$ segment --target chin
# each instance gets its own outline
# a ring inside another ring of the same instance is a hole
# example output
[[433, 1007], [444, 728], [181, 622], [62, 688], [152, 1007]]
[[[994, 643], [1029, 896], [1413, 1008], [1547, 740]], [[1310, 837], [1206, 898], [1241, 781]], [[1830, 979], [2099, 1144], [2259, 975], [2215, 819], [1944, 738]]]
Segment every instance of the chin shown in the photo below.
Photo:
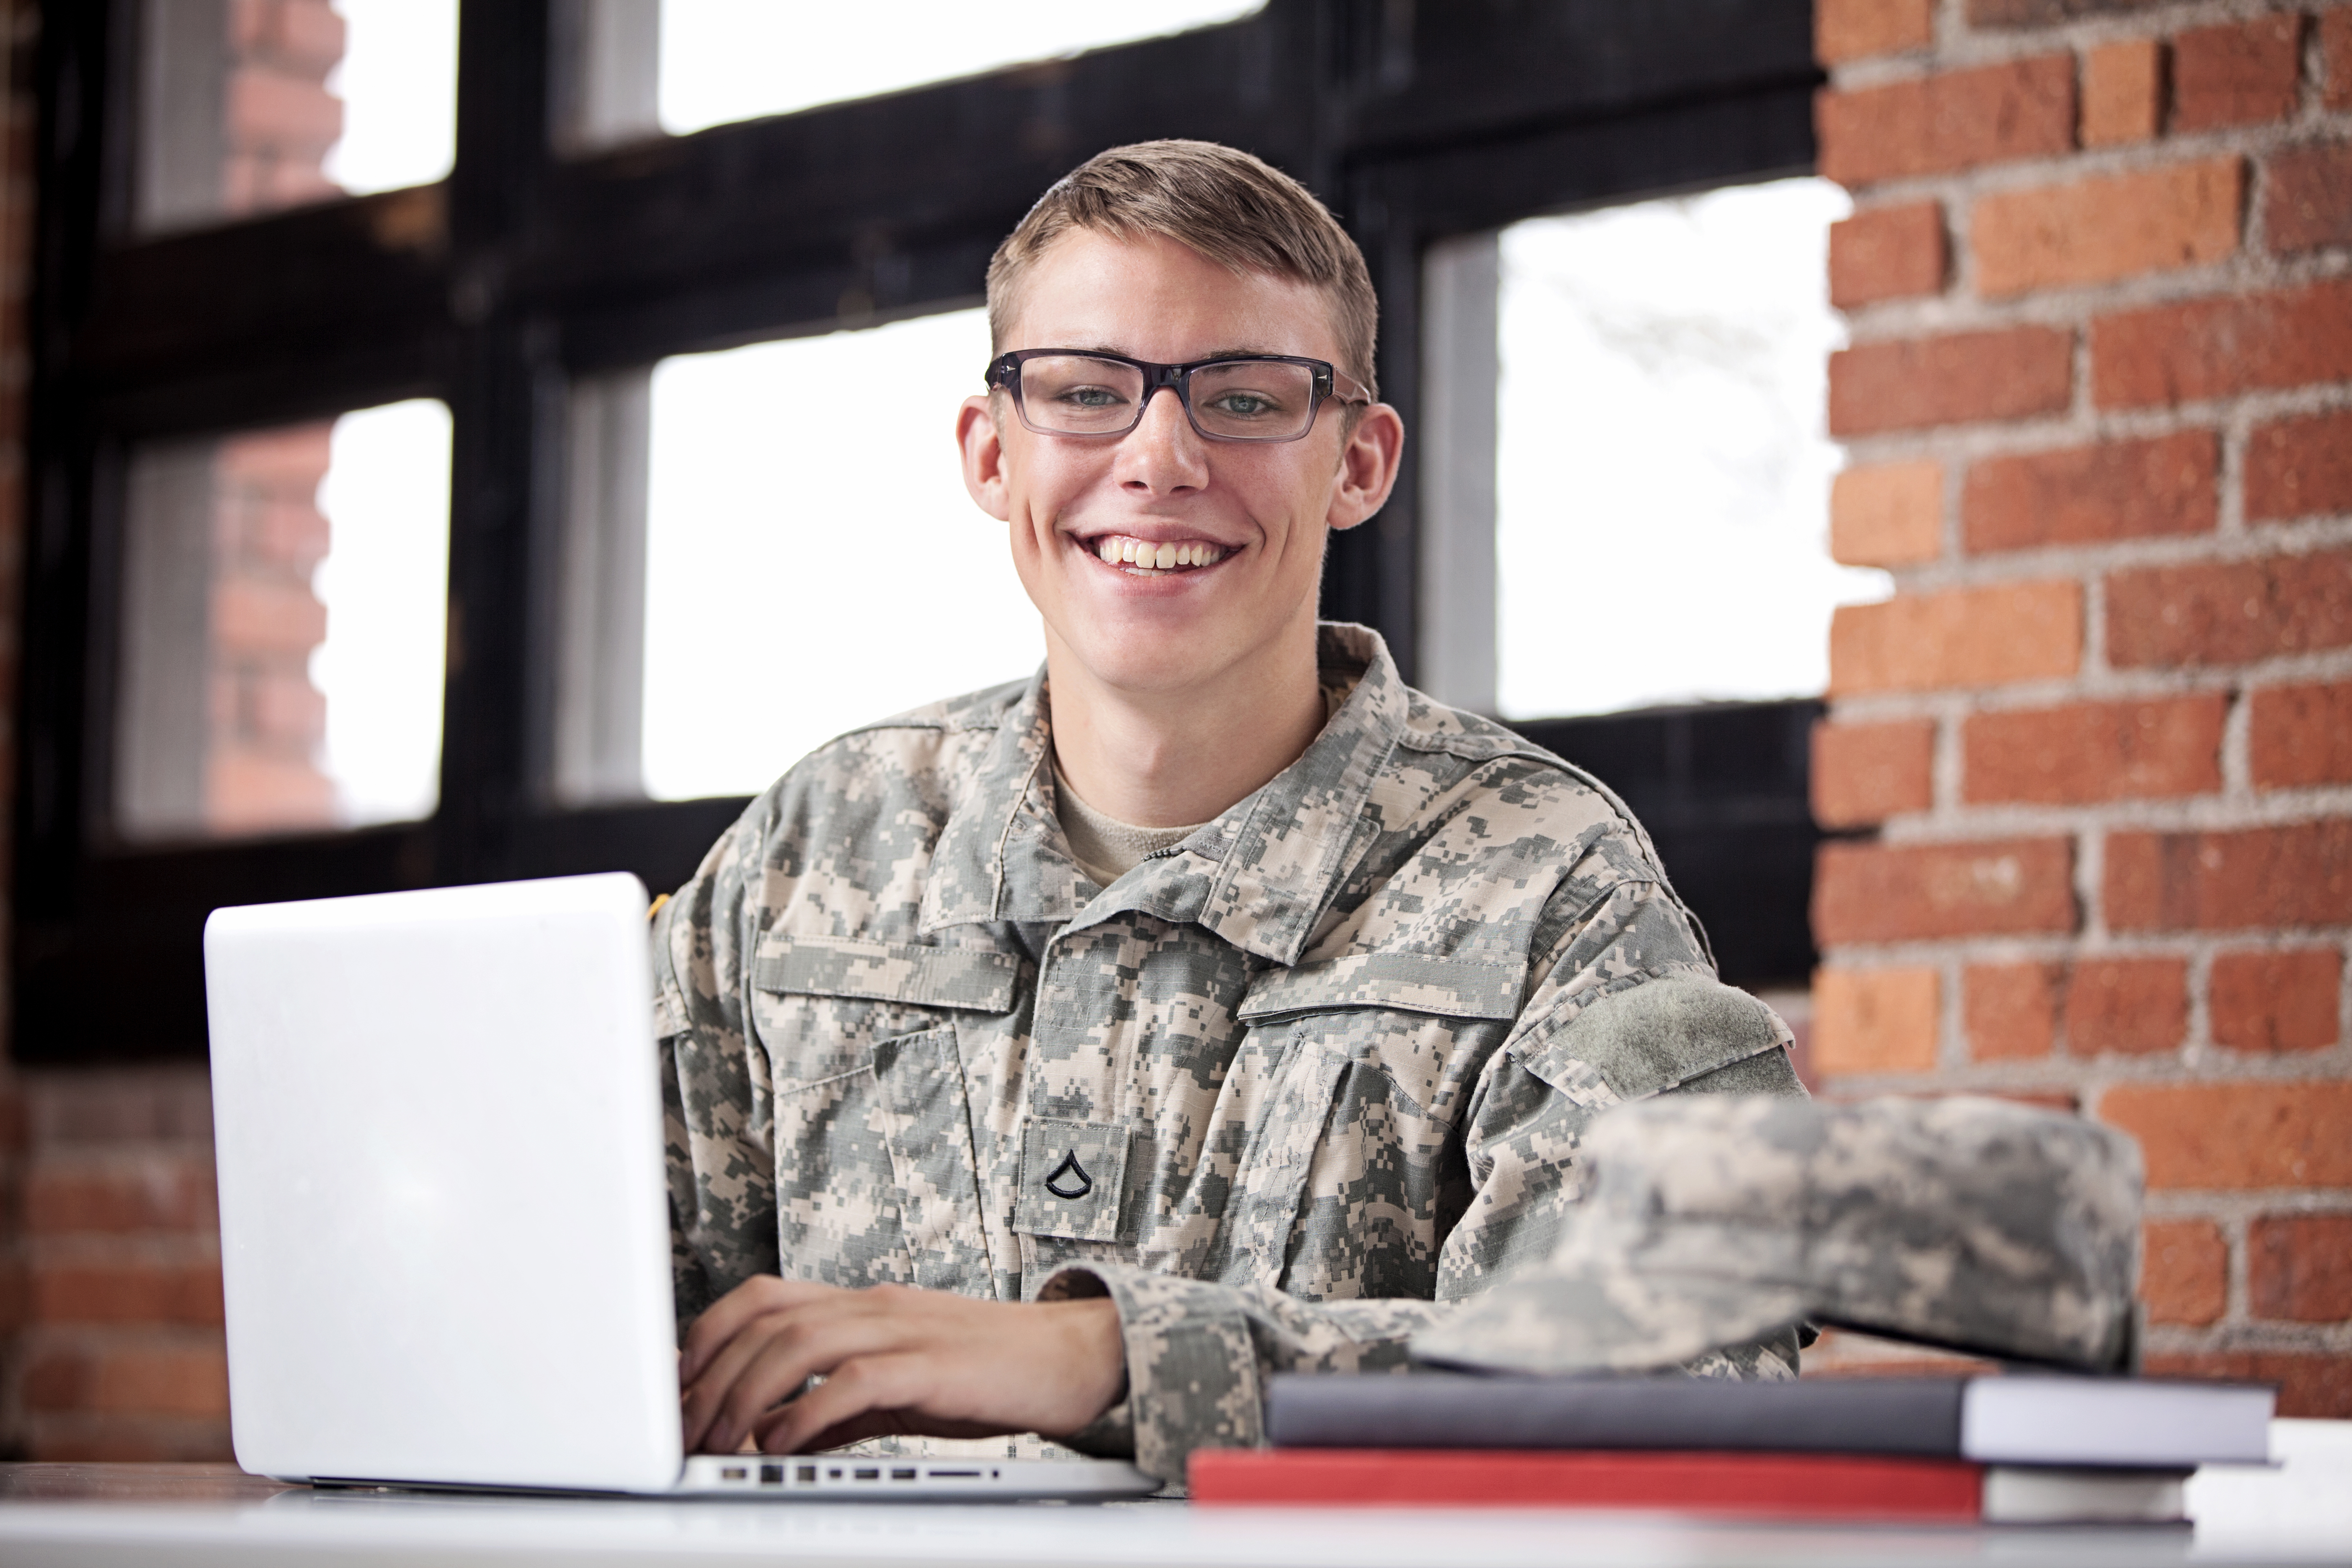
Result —
[[1123, 626], [1095, 628], [1090, 635], [1073, 640], [1072, 650], [1097, 679], [1118, 689], [1139, 694], [1177, 692], [1195, 685], [1224, 667], [1225, 639], [1203, 626], [1142, 618]]

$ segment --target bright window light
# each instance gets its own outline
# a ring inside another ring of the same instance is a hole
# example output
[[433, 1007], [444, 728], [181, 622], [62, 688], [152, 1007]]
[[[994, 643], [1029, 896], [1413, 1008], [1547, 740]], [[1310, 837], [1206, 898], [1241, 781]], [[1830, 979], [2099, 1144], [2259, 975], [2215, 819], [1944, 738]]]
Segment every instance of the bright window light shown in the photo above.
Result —
[[888, 6], [777, 4], [775, 0], [662, 0], [659, 112], [662, 129], [679, 135], [723, 123], [777, 114], [1234, 20], [1262, 8], [1265, 0], [1159, 0], [1140, 5], [1105, 6], [1097, 0], [1024, 0], [1014, 5], [975, 5], [958, 0], [901, 0]]
[[336, 787], [339, 820], [349, 826], [429, 817], [437, 799], [444, 690], [451, 426], [447, 406], [436, 400], [414, 400], [342, 415], [333, 425], [331, 467], [318, 491], [319, 509], [329, 521], [332, 548], [315, 572], [312, 589], [326, 609], [326, 638], [310, 656], [310, 680], [326, 700], [326, 731], [320, 767]]
[[343, 101], [343, 135], [324, 159], [323, 174], [339, 187], [354, 195], [432, 184], [448, 174], [454, 161], [457, 0], [333, 0], [332, 8], [346, 23], [345, 53], [325, 85]]
[[1029, 675], [1044, 658], [1041, 626], [1012, 567], [1006, 529], [974, 507], [963, 487], [952, 428], [961, 397], [979, 390], [991, 345], [984, 313], [976, 308], [873, 329], [672, 358], [656, 367], [651, 389], [643, 777], [656, 799], [757, 793], [807, 751], [845, 730], [929, 701]]
[[1827, 227], [1852, 209], [1845, 193], [1826, 180], [1800, 178], [1519, 223], [1502, 233], [1497, 447], [1498, 708], [1509, 718], [1559, 716], [1675, 702], [1819, 694], [1827, 685], [1827, 626], [1835, 605], [1888, 596], [1886, 574], [1837, 566], [1827, 554], [1827, 494], [1841, 457], [1823, 426], [1825, 363], [1844, 336], [1825, 293]]

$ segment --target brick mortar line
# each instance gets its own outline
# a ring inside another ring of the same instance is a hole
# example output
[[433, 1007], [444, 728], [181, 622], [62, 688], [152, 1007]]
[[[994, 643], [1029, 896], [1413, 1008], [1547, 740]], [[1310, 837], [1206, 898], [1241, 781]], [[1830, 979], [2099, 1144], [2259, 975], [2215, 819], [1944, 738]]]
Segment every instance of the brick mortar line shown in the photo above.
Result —
[[1929, 715], [1937, 724], [1931, 759], [1930, 812], [1940, 813], [1954, 808], [1960, 800], [1965, 784], [1965, 751], [1962, 734], [1963, 697], [1949, 695], [1937, 700]]
[[[2147, 439], [2185, 432], [2228, 431], [2352, 409], [2352, 379], [2282, 388], [2253, 388], [2228, 395], [2180, 404], [2101, 408], [2095, 405], [2022, 419], [1914, 427], [1840, 437], [1851, 468], [1866, 468], [1895, 461], [1931, 458], [1948, 465], [2008, 456], [2027, 456], [2117, 440]], [[1954, 533], [1948, 553], [1958, 554], [1959, 535]], [[1961, 492], [1955, 489], [1950, 498], [1956, 510]]]
[[2200, 1328], [2175, 1324], [2149, 1325], [2146, 1349], [2152, 1353], [2262, 1352], [2335, 1354], [2352, 1349], [2352, 1323], [2305, 1323], [2277, 1320], [2250, 1320]]
[[[2289, 1073], [2266, 1069], [2249, 1071], [2184, 1070], [2178, 1062], [2165, 1061], [2143, 1067], [2137, 1058], [2110, 1055], [2089, 1058], [2055, 1056], [1967, 1064], [1963, 1068], [1900, 1073], [1882, 1072], [1827, 1075], [1827, 1090], [1839, 1098], [1890, 1095], [2066, 1091], [2076, 1095], [2084, 1115], [2092, 1115], [2109, 1090], [2123, 1089], [2168, 1089], [2289, 1088], [2347, 1082], [2345, 1071]], [[2273, 1189], [2182, 1189], [2178, 1191], [2267, 1191]]]
[[[2223, 1310], [2219, 1323], [2201, 1326], [2209, 1330], [2225, 1325], [2248, 1323], [2253, 1321], [2249, 1240], [2251, 1226], [2248, 1215], [2230, 1215], [2221, 1218], [2219, 1225], [2224, 1235]], [[2176, 1325], [2186, 1329], [2193, 1325]]]
[[1937, 1052], [1940, 1076], [1956, 1083], [1970, 1083], [1975, 1066], [1968, 1057], [1965, 1020], [1965, 994], [1949, 964], [1938, 964], [1937, 980], [1938, 1005]]
[[[2062, 686], [2044, 681], [1972, 689], [1942, 689], [1918, 694], [1891, 693], [1842, 698], [1833, 710], [1834, 724], [1843, 728], [1930, 718], [1958, 727], [1970, 718], [2058, 711], [2082, 707], [2160, 702], [2219, 695], [2231, 700], [2228, 722], [2233, 724], [2252, 696], [2315, 684], [2336, 684], [2352, 672], [2352, 648], [2274, 661], [2293, 668], [2249, 678], [2246, 666], [2195, 667], [2173, 672], [2148, 672], [2135, 668], [2106, 671]], [[2225, 795], [2236, 798], [2285, 792], [2273, 786], [2254, 787], [2242, 771], [2233, 789], [2224, 757]], [[1973, 809], [1987, 803], [1964, 802], [1958, 787], [1963, 780], [1956, 773], [1949, 803], [1957, 809]], [[2184, 796], [2116, 798], [2199, 798]]]
[[[2277, 689], [2260, 686], [2232, 693], [2227, 700], [2218, 763], [2221, 776], [2223, 796], [2233, 799], [2252, 799], [2266, 793], [2253, 781], [2252, 770], [2252, 732], [2254, 693]], [[2352, 669], [2352, 660], [2346, 667]]]
[[[2033, 1058], [2000, 1058], [1979, 1062], [1968, 1057], [1956, 999], [1951, 1033], [1939, 1037], [1939, 1058], [1948, 1056], [1953, 1065], [1938, 1067], [1937, 1076], [1953, 1089], [2070, 1089], [2088, 1103], [2106, 1089], [2121, 1086], [2191, 1087], [2294, 1084], [2340, 1081], [2352, 1075], [2352, 1050], [2338, 1046], [2323, 1051], [2284, 1053], [2242, 1052], [2206, 1042], [2192, 1041], [2170, 1050], [2143, 1054], [2107, 1052], [2085, 1056], [2057, 1050]], [[2122, 1063], [2144, 1063], [2148, 1067], [2118, 1076], [2115, 1069]], [[2298, 1071], [2289, 1072], [2273, 1058], [2285, 1054]], [[2250, 1073], [2240, 1069], [2252, 1061], [2263, 1064], [2262, 1070]], [[2040, 1063], [2043, 1071], [2009, 1072]], [[1959, 988], [1956, 980], [1944, 988], [1956, 994]], [[2051, 1066], [2072, 1070], [2053, 1074]]]
[[[2334, 649], [2320, 653], [2283, 656], [2253, 665], [2192, 666], [2161, 671], [2137, 667], [2088, 672], [2074, 679], [2019, 681], [1990, 688], [1944, 688], [1848, 694], [1833, 698], [1830, 717], [1833, 725], [1857, 727], [1926, 719], [1955, 726], [1974, 716], [2053, 710], [2081, 706], [2153, 701], [2218, 694], [2239, 699], [2271, 691], [2314, 684], [2336, 684], [2352, 672], [2352, 649]], [[1957, 773], [1950, 802], [1974, 809], [1960, 801]]]
[[46, 1168], [52, 1163], [119, 1168], [162, 1160], [184, 1161], [211, 1166], [215, 1163], [215, 1145], [211, 1140], [178, 1139], [145, 1139], [133, 1134], [116, 1134], [102, 1138], [33, 1136], [20, 1157], [28, 1170]]
[[2352, 1188], [2287, 1188], [2248, 1191], [2243, 1189], [2203, 1194], [2180, 1189], [2166, 1188], [2147, 1193], [2142, 1205], [2146, 1217], [2159, 1220], [2203, 1218], [2242, 1225], [2258, 1218], [2352, 1215]]
[[[2352, 521], [2352, 512], [2310, 512], [2295, 518], [2250, 520], [2247, 514], [2246, 484], [2248, 463], [2258, 419], [2241, 405], [2231, 408], [2214, 427], [2217, 449], [2214, 537], [2228, 542], [2255, 542], [2271, 536], [2272, 532], [2292, 537], [2295, 529], [2323, 529], [2332, 521]], [[2277, 421], [2261, 421], [2266, 429]]]
[[[1991, 299], [1958, 293], [1861, 307], [1845, 312], [1850, 348], [2032, 327], [2087, 331], [2098, 319], [2206, 302], [2246, 302], [2259, 295], [2288, 292], [2352, 276], [2352, 253], [2332, 247], [2293, 258], [2248, 257], [2242, 250], [2218, 263], [2141, 273], [2107, 281], [2063, 284]], [[2078, 379], [2078, 400], [2089, 395], [2088, 383]]]
[[2096, 949], [2110, 938], [2105, 915], [2105, 900], [2101, 897], [2105, 873], [2105, 841], [2104, 834], [2084, 832], [2074, 837], [2071, 863], [2072, 887], [2079, 919], [2078, 941]]
[[[1927, 426], [1837, 438], [1848, 459], [1842, 469], [1867, 469], [1909, 461], [1932, 460], [1949, 468], [2011, 457], [2028, 458], [2077, 448], [2210, 432], [2224, 439], [2266, 426], [2342, 413], [2352, 408], [2352, 379], [2273, 391], [2266, 389], [2180, 405], [2080, 411], [2011, 421], [1975, 421], [1963, 426]], [[1957, 529], [1942, 559], [1983, 559], [2020, 553], [2023, 551], [1963, 552]], [[1902, 574], [1933, 563], [1902, 563], [1889, 567], [1875, 562], [1842, 562]], [[1965, 490], [1955, 488], [1948, 511], [1957, 513]], [[2262, 526], [2289, 526], [2304, 519], [2263, 520]], [[2134, 540], [2102, 541], [2099, 547]]]
[[[226, 1437], [229, 1419], [226, 1411], [213, 1415], [147, 1409], [101, 1411], [80, 1407], [30, 1410], [26, 1413], [26, 1425], [46, 1434], [68, 1433], [106, 1436], [130, 1430], [144, 1435], [217, 1436]], [[225, 1462], [232, 1458], [224, 1446], [218, 1458]]]
[[2118, 833], [2205, 833], [2284, 828], [2342, 821], [2352, 816], [2352, 785], [2329, 785], [2303, 790], [2269, 791], [2241, 798], [2217, 795], [2153, 798], [2128, 798], [2079, 805], [2047, 805], [2037, 803], [1973, 803], [1939, 815], [1916, 814], [1889, 818], [1880, 828], [1879, 843], [1890, 847], [1917, 847], [1947, 844], [1964, 845], [1981, 839], [2036, 838]]
[[[2085, 945], [2078, 936], [2055, 933], [1990, 934], [1893, 942], [1838, 943], [1823, 950], [1824, 965], [1845, 968], [1961, 966], [1976, 963], [2006, 963], [2070, 960], [2076, 957], [2170, 956], [2258, 950], [2326, 948], [2352, 954], [2352, 925], [2305, 928], [2302, 935], [2282, 940], [2269, 940], [2283, 928], [2253, 928], [2251, 932], [2212, 931], [2129, 931], [2096, 946]], [[2352, 1042], [2315, 1051], [2243, 1054], [2261, 1057], [2318, 1058], [2341, 1050], [2352, 1060]], [[1855, 955], [1890, 960], [1883, 963], [1850, 963]]]
[[1936, 974], [1941, 997], [1962, 1002], [1969, 971], [2043, 964], [2070, 969], [2077, 964], [2169, 959], [2184, 963], [2186, 995], [2209, 999], [2204, 1013], [2192, 1009], [2184, 1016], [2182, 1039], [2176, 1045], [2148, 1052], [2082, 1050], [2063, 1041], [2036, 1055], [1972, 1057], [1966, 1052], [1965, 1008], [1960, 1007], [1940, 1019], [1938, 1038], [1954, 1046], [1937, 1073], [1968, 1082], [2016, 1088], [2045, 1083], [2054, 1072], [2073, 1081], [2124, 1069], [2129, 1081], [2328, 1081], [2352, 1075], [2352, 1041], [2341, 1027], [2345, 989], [2339, 980], [2337, 1043], [2311, 1049], [2267, 1050], [2242, 1048], [2215, 1040], [2210, 1031], [2210, 977], [2212, 963], [2220, 957], [2321, 951], [2345, 959], [2343, 942], [2210, 942], [2188, 948], [2126, 940], [2112, 943], [2077, 944], [2058, 951], [1998, 948], [1927, 954], [1897, 952], [1850, 944], [1823, 958], [1825, 966], [1848, 976], [1927, 972]]
[[18, 1364], [40, 1353], [71, 1351], [102, 1352], [109, 1349], [146, 1348], [202, 1351], [223, 1349], [226, 1334], [222, 1326], [160, 1323], [51, 1323], [33, 1322], [20, 1331]]
[[2105, 575], [2115, 572], [2210, 564], [2232, 564], [2332, 552], [2352, 543], [2352, 512], [2314, 515], [2287, 521], [2258, 522], [2240, 531], [2139, 536], [2096, 542], [2057, 543], [2018, 550], [1984, 552], [1890, 568], [1898, 597], [1958, 588], [1987, 587]]
[[217, 1227], [176, 1231], [148, 1231], [133, 1233], [19, 1234], [18, 1241], [22, 1255], [31, 1267], [85, 1265], [172, 1266], [221, 1261]]
[[80, 1167], [120, 1169], [131, 1160], [142, 1163], [194, 1161], [208, 1164], [214, 1160], [214, 1144], [211, 1139], [117, 1137], [103, 1139], [34, 1139], [23, 1152], [28, 1160]]
[[1901, 174], [1843, 184], [1855, 201], [1857, 213], [1927, 199], [1965, 202], [1979, 195], [2071, 185], [2090, 177], [2156, 168], [2232, 153], [2256, 159], [2306, 144], [2328, 142], [2352, 126], [2352, 108], [2329, 108], [2305, 79], [2305, 100], [2286, 116], [2261, 121], [2177, 131], [2166, 130], [2132, 142], [2027, 153], [1955, 167]]

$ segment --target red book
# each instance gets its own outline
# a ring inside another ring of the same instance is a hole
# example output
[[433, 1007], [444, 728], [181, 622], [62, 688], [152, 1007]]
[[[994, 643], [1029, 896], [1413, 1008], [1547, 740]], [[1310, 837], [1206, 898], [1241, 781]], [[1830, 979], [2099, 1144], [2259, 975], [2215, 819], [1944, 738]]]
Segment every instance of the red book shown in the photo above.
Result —
[[1974, 1522], [1983, 1516], [1984, 1466], [1961, 1461], [1857, 1456], [1741, 1452], [1299, 1448], [1199, 1450], [1190, 1459], [1191, 1500], [1202, 1504], [1580, 1507], [1662, 1510], [1718, 1517]]

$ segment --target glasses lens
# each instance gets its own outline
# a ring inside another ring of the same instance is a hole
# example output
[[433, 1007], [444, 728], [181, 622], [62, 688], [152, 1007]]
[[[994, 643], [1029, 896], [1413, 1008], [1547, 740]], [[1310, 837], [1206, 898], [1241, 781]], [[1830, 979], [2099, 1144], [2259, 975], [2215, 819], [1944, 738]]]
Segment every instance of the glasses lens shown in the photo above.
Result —
[[1099, 434], [1125, 432], [1136, 420], [1136, 405], [1143, 392], [1144, 374], [1133, 366], [1085, 355], [1047, 355], [1021, 363], [1020, 403], [1029, 423], [1041, 429], [1066, 434]]
[[1308, 366], [1268, 361], [1228, 361], [1202, 365], [1192, 372], [1190, 385], [1192, 407], [1202, 430], [1213, 436], [1236, 439], [1279, 440], [1295, 438], [1305, 431], [1314, 414], [1314, 373]]

